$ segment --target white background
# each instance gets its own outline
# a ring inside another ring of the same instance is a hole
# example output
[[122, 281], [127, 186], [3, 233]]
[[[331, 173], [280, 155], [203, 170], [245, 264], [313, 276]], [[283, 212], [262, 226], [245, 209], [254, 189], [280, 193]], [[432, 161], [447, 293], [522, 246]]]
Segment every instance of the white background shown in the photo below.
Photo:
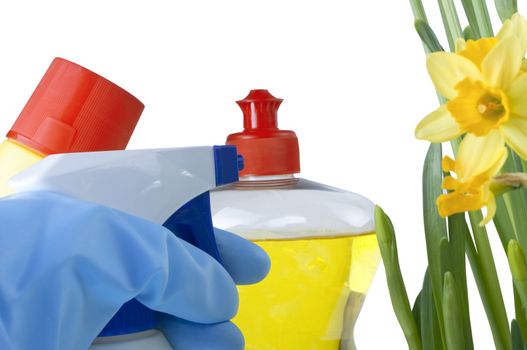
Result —
[[[234, 101], [243, 98], [251, 88], [267, 88], [276, 96], [285, 99], [279, 112], [281, 128], [296, 130], [300, 140], [302, 159], [302, 176], [363, 194], [384, 207], [396, 225], [401, 264], [412, 301], [419, 289], [426, 262], [421, 209], [421, 167], [428, 144], [414, 139], [413, 130], [418, 121], [437, 106], [434, 90], [427, 76], [421, 44], [413, 29], [413, 19], [408, 1], [271, 0], [261, 1], [113, 1], [107, 0], [71, 1], [3, 1], [0, 6], [0, 130], [6, 133], [54, 56], [62, 56], [95, 71], [129, 90], [147, 106], [128, 148], [143, 148], [213, 144], [221, 144], [229, 133], [242, 130], [242, 115]], [[392, 310], [381, 265], [355, 330], [358, 349], [405, 349], [405, 342]], [[491, 335], [473, 285], [471, 292], [476, 349], [493, 349]], [[503, 279], [502, 287], [510, 305], [511, 301], [509, 276], [501, 249], [492, 233]], [[435, 0], [424, 0], [432, 23], [440, 38], [444, 39]]]

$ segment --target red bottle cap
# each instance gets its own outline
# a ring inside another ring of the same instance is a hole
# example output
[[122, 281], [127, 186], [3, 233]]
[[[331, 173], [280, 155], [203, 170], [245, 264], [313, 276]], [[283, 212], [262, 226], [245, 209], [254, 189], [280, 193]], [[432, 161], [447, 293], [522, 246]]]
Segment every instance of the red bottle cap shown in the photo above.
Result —
[[229, 135], [226, 143], [237, 147], [238, 153], [244, 157], [244, 169], [240, 172], [240, 176], [262, 176], [300, 173], [299, 149], [297, 135], [292, 131], [278, 129], [277, 120], [277, 112], [282, 100], [274, 97], [266, 90], [251, 90], [248, 96], [237, 103], [242, 110], [244, 117], [244, 131]]
[[44, 154], [125, 149], [144, 107], [140, 101], [123, 89], [106, 79], [89, 70], [74, 63], [61, 58], [55, 58], [7, 135], [8, 138]]

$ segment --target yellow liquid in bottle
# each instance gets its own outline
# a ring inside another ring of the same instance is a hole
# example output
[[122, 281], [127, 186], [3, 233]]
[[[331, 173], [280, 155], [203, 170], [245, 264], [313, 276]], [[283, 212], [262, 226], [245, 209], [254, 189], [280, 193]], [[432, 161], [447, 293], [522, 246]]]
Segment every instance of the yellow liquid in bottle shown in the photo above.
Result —
[[0, 197], [3, 197], [13, 193], [12, 189], [8, 187], [7, 183], [9, 179], [36, 163], [45, 156], [13, 141], [9, 140], [5, 140], [0, 145]]
[[353, 338], [353, 328], [366, 293], [370, 285], [380, 259], [375, 233], [317, 238], [310, 237], [287, 240], [270, 240], [254, 241], [268, 253], [271, 259], [271, 269], [269, 275], [259, 284], [247, 286], [239, 286], [240, 300], [239, 312], [233, 321], [243, 332], [246, 342], [246, 349], [253, 350], [342, 350], [354, 349]]

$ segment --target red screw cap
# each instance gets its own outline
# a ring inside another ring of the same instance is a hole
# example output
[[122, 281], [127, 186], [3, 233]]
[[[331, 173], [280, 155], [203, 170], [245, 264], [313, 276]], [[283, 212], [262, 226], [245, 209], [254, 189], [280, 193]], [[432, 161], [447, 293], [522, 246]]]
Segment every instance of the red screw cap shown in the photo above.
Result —
[[237, 147], [238, 153], [244, 157], [244, 169], [240, 172], [240, 176], [263, 176], [300, 173], [299, 149], [297, 135], [292, 131], [278, 129], [277, 120], [277, 112], [280, 105], [283, 100], [276, 98], [266, 90], [251, 90], [248, 96], [237, 103], [242, 110], [244, 117], [244, 131], [229, 135], [226, 143]]
[[85, 68], [74, 63], [61, 58], [55, 58], [7, 135], [11, 139], [44, 154], [125, 149], [144, 107], [140, 101], [123, 89], [108, 80]]

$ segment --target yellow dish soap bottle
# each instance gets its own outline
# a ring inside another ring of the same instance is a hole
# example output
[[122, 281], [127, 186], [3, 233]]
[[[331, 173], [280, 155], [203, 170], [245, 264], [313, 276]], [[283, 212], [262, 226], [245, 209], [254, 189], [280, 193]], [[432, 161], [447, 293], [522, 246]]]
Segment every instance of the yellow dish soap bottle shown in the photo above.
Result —
[[267, 278], [259, 284], [239, 287], [240, 305], [238, 314], [233, 321], [243, 332], [248, 350], [354, 350], [353, 329], [364, 299], [380, 260], [377, 242], [374, 232], [373, 203], [363, 196], [297, 177], [300, 170], [298, 139], [293, 131], [281, 130], [277, 128], [277, 110], [282, 101], [274, 97], [266, 90], [252, 90], [245, 99], [237, 102], [244, 114], [244, 131], [229, 135], [227, 144], [235, 145], [245, 160], [239, 183], [210, 193], [214, 226], [236, 233], [260, 245], [271, 257], [271, 269]]

